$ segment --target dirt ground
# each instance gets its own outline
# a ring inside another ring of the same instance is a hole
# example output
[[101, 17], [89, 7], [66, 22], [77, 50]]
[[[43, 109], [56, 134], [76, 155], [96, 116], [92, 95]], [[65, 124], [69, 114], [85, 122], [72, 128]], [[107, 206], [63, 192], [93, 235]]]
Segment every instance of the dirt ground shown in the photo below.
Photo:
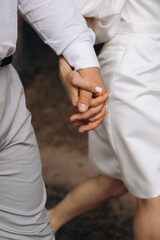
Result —
[[[84, 180], [97, 174], [90, 168], [87, 157], [87, 133], [79, 134], [73, 127], [69, 120], [70, 115], [73, 113], [72, 108], [60, 82], [57, 69], [57, 59], [50, 49], [45, 46], [38, 38], [31, 29], [24, 25], [24, 32], [22, 35], [26, 41], [18, 45], [22, 45], [18, 50], [17, 66], [20, 66], [20, 71], [23, 82], [27, 85], [26, 90], [27, 105], [33, 116], [32, 122], [35, 130], [41, 154], [43, 170], [43, 174], [46, 186], [48, 198], [46, 208], [51, 208], [65, 196], [68, 191]], [[56, 240], [132, 240], [132, 228], [133, 214], [135, 207], [135, 200], [128, 194], [125, 196], [110, 200], [102, 204], [95, 209], [73, 220], [64, 226], [56, 235]], [[25, 62], [20, 55], [23, 50], [27, 54]]]

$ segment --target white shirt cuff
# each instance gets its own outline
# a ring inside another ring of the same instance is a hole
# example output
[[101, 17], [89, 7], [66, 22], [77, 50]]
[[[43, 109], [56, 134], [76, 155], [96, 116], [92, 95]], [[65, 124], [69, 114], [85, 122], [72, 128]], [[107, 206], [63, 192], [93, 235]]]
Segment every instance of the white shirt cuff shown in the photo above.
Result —
[[62, 54], [64, 57], [75, 70], [77, 71], [77, 70], [91, 67], [95, 67], [100, 68], [98, 60], [95, 52], [93, 47], [91, 43], [87, 41], [85, 42], [81, 42], [77, 43], [77, 41], [72, 41], [62, 53]]

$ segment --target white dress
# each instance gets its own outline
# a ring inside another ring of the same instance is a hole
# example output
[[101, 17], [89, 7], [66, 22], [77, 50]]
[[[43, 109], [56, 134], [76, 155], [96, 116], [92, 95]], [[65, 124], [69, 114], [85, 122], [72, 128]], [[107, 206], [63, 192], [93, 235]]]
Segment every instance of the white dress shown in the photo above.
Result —
[[89, 133], [89, 156], [91, 164], [94, 169], [109, 176], [122, 180], [130, 192], [135, 196], [139, 198], [153, 198], [160, 195], [160, 0], [77, 0], [77, 4], [82, 14], [87, 17], [94, 17], [91, 27], [95, 30], [97, 37], [97, 42], [105, 42], [100, 54], [99, 59], [102, 75], [107, 89], [112, 92], [109, 102], [109, 114], [101, 125], [95, 130]]

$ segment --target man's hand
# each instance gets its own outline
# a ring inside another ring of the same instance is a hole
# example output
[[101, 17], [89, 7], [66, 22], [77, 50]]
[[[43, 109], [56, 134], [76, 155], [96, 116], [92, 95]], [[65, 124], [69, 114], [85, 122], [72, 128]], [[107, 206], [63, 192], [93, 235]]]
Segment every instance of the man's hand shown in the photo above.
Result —
[[111, 93], [110, 92], [106, 92], [106, 93], [91, 100], [90, 107], [86, 112], [82, 113], [78, 113], [71, 116], [70, 120], [74, 122], [74, 126], [77, 127], [78, 127], [78, 131], [81, 133], [83, 132], [92, 130], [99, 126], [103, 121], [105, 117], [108, 113], [107, 109], [108, 105], [107, 106], [106, 102]]
[[[101, 78], [99, 80], [93, 81], [91, 68], [79, 70], [79, 73], [75, 71], [72, 70], [72, 69], [66, 60], [62, 57], [60, 57], [59, 60], [59, 72], [60, 78], [64, 87], [65, 88], [71, 102], [74, 107], [78, 107], [79, 105], [79, 111], [83, 111], [82, 112], [86, 111], [89, 107], [90, 102], [92, 98], [92, 96], [94, 93], [96, 97], [97, 96], [102, 93], [106, 91], [103, 82]], [[93, 78], [96, 78], [99, 72], [99, 68], [92, 68], [94, 69], [95, 77]], [[88, 77], [84, 77], [89, 74], [92, 76]], [[84, 90], [79, 90], [81, 89], [86, 89]]]
[[71, 116], [71, 121], [75, 121], [74, 126], [79, 126], [79, 132], [82, 132], [91, 130], [98, 126], [103, 120], [107, 113], [106, 108], [105, 102], [107, 101], [109, 94], [106, 90], [98, 68], [91, 68], [79, 70], [78, 72], [73, 71], [65, 59], [61, 56], [59, 63], [60, 77], [70, 99], [73, 106], [78, 108], [80, 113]]
[[[81, 88], [79, 98], [78, 106], [78, 110], [81, 112], [85, 112], [88, 108], [92, 99], [94, 93], [94, 97], [97, 97], [98, 95], [106, 93], [107, 91], [106, 89], [100, 73], [100, 71], [98, 68], [94, 68], [88, 68], [79, 70], [78, 72], [82, 78], [82, 83], [80, 87]], [[102, 89], [101, 91], [97, 92], [98, 93], [93, 92], [91, 88], [93, 85], [96, 86], [98, 86], [99, 90]], [[89, 91], [86, 91], [87, 90]]]

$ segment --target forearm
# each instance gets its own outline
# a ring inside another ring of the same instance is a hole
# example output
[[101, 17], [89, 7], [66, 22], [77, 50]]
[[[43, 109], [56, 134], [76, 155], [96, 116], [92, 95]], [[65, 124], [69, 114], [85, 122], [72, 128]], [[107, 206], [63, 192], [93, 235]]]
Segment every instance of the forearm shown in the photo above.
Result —
[[82, 68], [93, 67], [99, 67], [97, 59], [94, 52], [93, 46], [95, 39], [95, 35], [87, 26], [84, 19], [78, 11], [73, 0], [19, 0], [18, 3], [19, 9], [22, 15], [32, 26], [37, 32], [46, 44], [48, 44], [58, 55], [63, 54], [70, 64], [72, 66], [77, 70]]

